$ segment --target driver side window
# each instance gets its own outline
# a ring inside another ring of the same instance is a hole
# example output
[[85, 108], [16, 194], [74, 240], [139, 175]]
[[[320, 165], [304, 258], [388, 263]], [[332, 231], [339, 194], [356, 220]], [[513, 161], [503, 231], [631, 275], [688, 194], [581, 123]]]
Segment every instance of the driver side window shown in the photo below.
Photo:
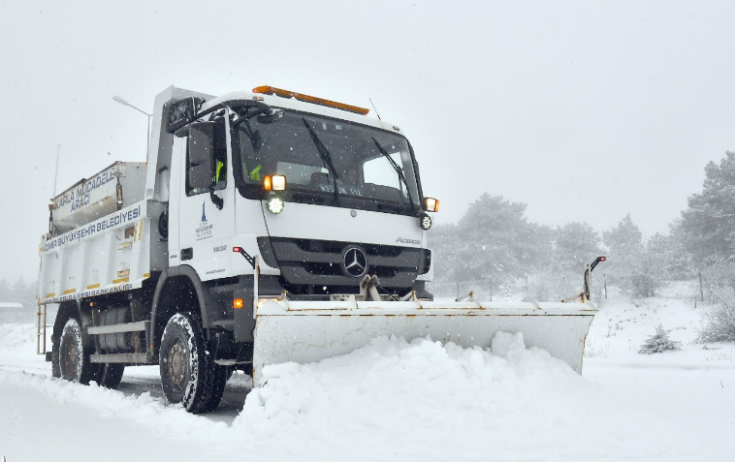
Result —
[[198, 164], [193, 161], [190, 155], [188, 141], [186, 144], [186, 178], [185, 185], [187, 197], [210, 192], [207, 189], [194, 187], [192, 180], [202, 175], [211, 175], [214, 185], [214, 190], [224, 190], [227, 186], [227, 177], [228, 163], [226, 139], [226, 128], [225, 119], [221, 117], [214, 121], [212, 129], [213, 145], [212, 159], [213, 163], [211, 172], [207, 166]]

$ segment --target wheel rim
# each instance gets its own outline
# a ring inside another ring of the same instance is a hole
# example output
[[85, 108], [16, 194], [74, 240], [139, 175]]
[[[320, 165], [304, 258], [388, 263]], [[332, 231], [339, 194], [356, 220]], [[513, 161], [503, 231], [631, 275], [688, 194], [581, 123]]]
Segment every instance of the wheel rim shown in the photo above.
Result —
[[188, 351], [182, 339], [178, 338], [168, 351], [167, 366], [169, 379], [173, 389], [178, 393], [182, 393], [183, 392], [188, 381], [189, 370]]
[[69, 380], [75, 380], [79, 361], [79, 353], [75, 347], [73, 342], [67, 338], [65, 342], [63, 342], [61, 354], [61, 370], [63, 378]]

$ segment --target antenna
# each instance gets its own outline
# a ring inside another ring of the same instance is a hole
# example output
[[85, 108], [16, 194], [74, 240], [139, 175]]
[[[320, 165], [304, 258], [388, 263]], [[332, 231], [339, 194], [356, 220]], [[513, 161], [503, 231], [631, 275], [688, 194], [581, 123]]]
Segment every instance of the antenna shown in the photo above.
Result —
[[60, 145], [57, 145], [57, 152], [56, 161], [55, 172], [54, 183], [52, 200], [55, 198], [57, 189], [58, 169], [59, 164], [60, 152]]
[[371, 98], [369, 98], [369, 100], [379, 120], [382, 120]]

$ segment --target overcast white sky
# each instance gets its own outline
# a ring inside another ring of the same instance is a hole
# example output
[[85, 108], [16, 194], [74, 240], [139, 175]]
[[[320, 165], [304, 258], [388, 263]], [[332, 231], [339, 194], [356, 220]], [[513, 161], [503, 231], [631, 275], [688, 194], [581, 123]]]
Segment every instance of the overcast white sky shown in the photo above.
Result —
[[178, 1], [98, 1], [0, 1], [0, 92], [5, 107], [0, 112], [0, 186], [2, 193], [0, 240], [0, 279], [36, 278], [38, 241], [47, 227], [47, 204], [53, 188], [56, 147], [60, 144], [59, 190], [117, 160], [144, 161], [146, 117], [111, 100], [115, 94], [150, 112], [154, 96], [170, 84], [215, 95], [267, 84], [367, 107], [371, 97], [383, 118], [399, 125], [410, 138], [421, 165], [425, 192], [443, 200], [437, 222], [455, 222], [474, 198], [484, 192], [529, 204], [528, 219], [550, 225], [582, 220], [604, 231], [629, 213], [647, 236], [664, 230], [686, 205], [686, 197], [701, 190], [705, 163], [722, 158], [735, 142], [735, 2], [616, 1], [538, 2], [387, 1], [383, 2]]

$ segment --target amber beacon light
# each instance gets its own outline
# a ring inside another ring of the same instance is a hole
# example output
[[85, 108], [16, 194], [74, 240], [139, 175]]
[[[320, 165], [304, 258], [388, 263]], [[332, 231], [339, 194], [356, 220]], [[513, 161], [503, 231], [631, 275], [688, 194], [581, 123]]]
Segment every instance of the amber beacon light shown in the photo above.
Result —
[[270, 86], [259, 86], [252, 89], [253, 93], [267, 94], [279, 96], [285, 98], [295, 98], [296, 100], [347, 111], [362, 115], [366, 115], [369, 113], [369, 109], [347, 104], [316, 97], [274, 87]]

